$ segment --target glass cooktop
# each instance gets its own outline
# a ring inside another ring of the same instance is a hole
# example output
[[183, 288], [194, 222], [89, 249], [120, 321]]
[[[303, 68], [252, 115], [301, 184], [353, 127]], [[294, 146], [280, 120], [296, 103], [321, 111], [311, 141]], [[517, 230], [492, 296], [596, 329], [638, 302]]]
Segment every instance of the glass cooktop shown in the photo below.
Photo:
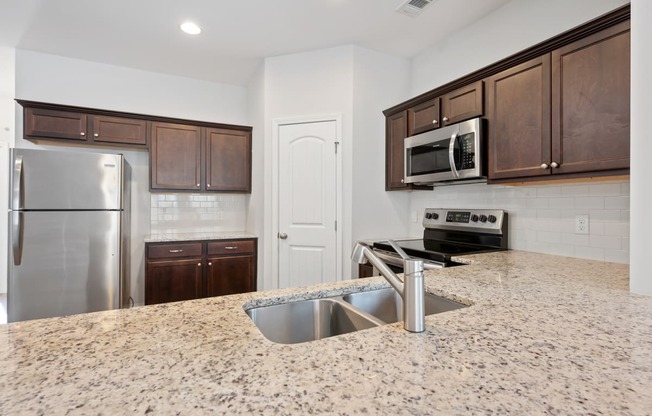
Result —
[[[476, 246], [437, 240], [411, 239], [409, 240], [395, 240], [395, 242], [410, 256], [438, 261], [449, 261], [452, 255], [457, 255], [477, 253], [482, 252], [495, 251], [500, 249], [490, 247]], [[393, 252], [395, 251], [388, 242], [377, 242], [372, 245], [378, 249]]]

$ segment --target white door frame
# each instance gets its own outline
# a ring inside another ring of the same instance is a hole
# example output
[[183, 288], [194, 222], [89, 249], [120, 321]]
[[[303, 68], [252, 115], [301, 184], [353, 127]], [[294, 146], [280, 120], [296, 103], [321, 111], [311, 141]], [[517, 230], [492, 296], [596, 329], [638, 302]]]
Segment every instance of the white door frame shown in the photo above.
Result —
[[336, 281], [342, 281], [342, 273], [343, 228], [342, 213], [343, 188], [342, 143], [342, 113], [278, 118], [272, 119], [272, 231], [271, 235], [272, 279], [273, 288], [279, 288], [279, 243], [278, 239], [279, 227], [279, 188], [278, 184], [279, 174], [279, 132], [281, 127], [287, 125], [312, 123], [332, 121], [336, 121], [336, 139], [339, 143], [336, 158], [336, 219], [337, 223], [336, 238]]

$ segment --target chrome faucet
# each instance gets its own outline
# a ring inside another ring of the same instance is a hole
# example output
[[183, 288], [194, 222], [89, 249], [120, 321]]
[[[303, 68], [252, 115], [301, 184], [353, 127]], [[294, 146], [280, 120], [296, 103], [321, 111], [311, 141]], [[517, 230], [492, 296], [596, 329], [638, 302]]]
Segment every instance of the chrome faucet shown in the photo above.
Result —
[[381, 274], [399, 294], [403, 300], [403, 307], [404, 327], [407, 331], [416, 332], [423, 332], [425, 328], [423, 262], [424, 261], [410, 258], [393, 240], [388, 240], [389, 243], [403, 259], [404, 263], [404, 281], [401, 281], [399, 277], [376, 255], [368, 244], [361, 242], [357, 242], [351, 254], [351, 259], [357, 263], [362, 264], [370, 262]]

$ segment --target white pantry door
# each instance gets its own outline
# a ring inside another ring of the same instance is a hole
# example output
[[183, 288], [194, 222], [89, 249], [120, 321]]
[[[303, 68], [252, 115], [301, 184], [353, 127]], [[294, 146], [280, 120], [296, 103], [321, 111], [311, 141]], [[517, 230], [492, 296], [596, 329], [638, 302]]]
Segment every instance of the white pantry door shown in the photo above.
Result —
[[337, 162], [337, 123], [334, 119], [328, 121], [283, 125], [279, 127], [278, 207], [279, 287], [295, 287], [337, 280], [337, 230], [336, 232], [338, 175]]

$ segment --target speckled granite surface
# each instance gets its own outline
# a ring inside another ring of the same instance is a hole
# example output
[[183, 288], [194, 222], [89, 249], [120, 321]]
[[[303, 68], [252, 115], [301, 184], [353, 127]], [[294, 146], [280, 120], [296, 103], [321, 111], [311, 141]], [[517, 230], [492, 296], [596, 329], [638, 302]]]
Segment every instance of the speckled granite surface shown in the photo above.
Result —
[[628, 267], [623, 265], [521, 252], [503, 252], [470, 256], [474, 264], [426, 273], [427, 290], [473, 306], [425, 318], [427, 331], [419, 334], [406, 333], [398, 323], [304, 344], [282, 345], [267, 341], [244, 313], [243, 305], [254, 306], [287, 300], [331, 295], [386, 285], [381, 278], [200, 300], [0, 326], [0, 414], [364, 414], [413, 415], [438, 414], [589, 414], [640, 415], [652, 413], [652, 298], [628, 293]]
[[256, 236], [245, 232], [211, 232], [207, 233], [176, 233], [156, 234], [152, 234], [145, 238], [145, 242], [167, 242], [182, 241], [205, 240], [241, 239], [248, 238], [256, 238]]

